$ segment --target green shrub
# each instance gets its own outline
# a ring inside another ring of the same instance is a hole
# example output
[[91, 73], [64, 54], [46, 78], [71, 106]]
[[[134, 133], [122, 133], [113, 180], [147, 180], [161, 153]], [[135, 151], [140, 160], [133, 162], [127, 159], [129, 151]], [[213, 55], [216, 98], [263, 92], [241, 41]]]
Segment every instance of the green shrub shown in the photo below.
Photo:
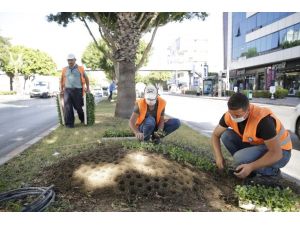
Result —
[[275, 94], [274, 92], [274, 97], [277, 98], [281, 98], [281, 99], [286, 97], [288, 94], [288, 90], [286, 89], [284, 89], [280, 87], [279, 86], [276, 90]]
[[0, 91], [0, 95], [15, 95], [16, 93], [16, 91]]
[[295, 193], [288, 187], [284, 189], [280, 189], [279, 187], [273, 188], [275, 187], [268, 187], [261, 185], [242, 185], [244, 186], [237, 185], [235, 189], [235, 195], [240, 201], [247, 202], [251, 203], [255, 205], [269, 208], [273, 211], [283, 211], [287, 212], [292, 211], [297, 211], [297, 207], [298, 201]]
[[94, 97], [92, 93], [86, 93], [86, 103], [87, 107], [86, 105], [87, 117], [87, 125], [93, 125], [95, 122], [95, 102]]
[[300, 97], [300, 91], [298, 91], [297, 93], [296, 91], [296, 96], [299, 97]]
[[235, 93], [234, 92], [233, 90], [226, 90], [226, 96], [231, 96]]
[[270, 98], [271, 96], [270, 92], [266, 90], [254, 90], [253, 93], [253, 97], [258, 98]]
[[195, 90], [187, 90], [186, 89], [185, 94], [190, 95], [196, 95], [197, 93], [197, 91]]

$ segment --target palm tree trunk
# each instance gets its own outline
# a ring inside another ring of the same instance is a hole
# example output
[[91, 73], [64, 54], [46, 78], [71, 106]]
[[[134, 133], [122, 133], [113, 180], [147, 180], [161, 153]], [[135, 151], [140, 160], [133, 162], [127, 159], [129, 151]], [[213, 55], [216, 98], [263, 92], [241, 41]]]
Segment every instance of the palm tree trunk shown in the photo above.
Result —
[[117, 103], [115, 111], [115, 116], [117, 117], [126, 118], [130, 118], [131, 114], [133, 110], [136, 98], [135, 85], [135, 64], [133, 60], [133, 62], [123, 61], [120, 62], [119, 63], [119, 73], [118, 90], [118, 94]]

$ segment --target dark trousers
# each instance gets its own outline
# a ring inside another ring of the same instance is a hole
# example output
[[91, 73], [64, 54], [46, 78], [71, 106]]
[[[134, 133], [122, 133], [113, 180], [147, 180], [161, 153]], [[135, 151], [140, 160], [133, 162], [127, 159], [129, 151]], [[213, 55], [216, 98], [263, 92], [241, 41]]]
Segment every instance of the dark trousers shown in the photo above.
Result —
[[112, 98], [113, 91], [109, 91], [110, 93], [108, 99], [109, 100], [113, 99]]
[[82, 108], [83, 104], [82, 88], [66, 88], [64, 92], [64, 105], [65, 121], [65, 125], [68, 126], [74, 126], [74, 120], [75, 120], [74, 116], [74, 112], [73, 107], [76, 110], [78, 115], [81, 122], [84, 122], [84, 113]]

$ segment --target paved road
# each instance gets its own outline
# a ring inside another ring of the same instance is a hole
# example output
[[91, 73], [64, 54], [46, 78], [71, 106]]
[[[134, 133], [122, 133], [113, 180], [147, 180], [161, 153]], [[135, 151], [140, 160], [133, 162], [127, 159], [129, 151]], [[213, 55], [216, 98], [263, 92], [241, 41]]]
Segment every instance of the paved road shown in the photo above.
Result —
[[0, 158], [7, 154], [11, 151], [33, 139], [37, 136], [55, 126], [58, 122], [57, 112], [55, 98], [43, 99], [36, 98], [38, 99], [31, 99], [15, 101], [7, 102], [0, 102]]
[[[184, 122], [192, 128], [198, 131], [204, 135], [210, 137], [214, 128], [218, 123], [223, 113], [227, 111], [227, 101], [207, 98], [182, 97], [178, 96], [167, 95], [163, 95], [163, 98], [167, 100], [166, 114], [178, 118]], [[291, 134], [293, 143], [292, 158], [286, 167], [284, 167], [282, 171], [288, 175], [292, 177], [297, 179], [297, 183], [300, 183], [300, 162], [300, 142], [295, 134]], [[291, 126], [290, 122], [289, 117], [294, 110], [294, 107], [288, 106], [271, 105], [267, 105], [259, 104], [260, 105], [268, 107], [277, 115], [287, 129]]]

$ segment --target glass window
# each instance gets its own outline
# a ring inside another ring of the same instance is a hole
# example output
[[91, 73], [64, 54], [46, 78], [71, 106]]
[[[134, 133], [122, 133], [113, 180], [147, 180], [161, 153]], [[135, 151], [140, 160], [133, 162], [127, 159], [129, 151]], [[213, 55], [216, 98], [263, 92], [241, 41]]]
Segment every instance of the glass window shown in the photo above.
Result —
[[286, 40], [286, 41], [290, 41], [288, 42], [293, 41], [293, 37], [294, 33], [293, 26], [292, 26], [288, 28], [287, 27]]
[[258, 39], [256, 40], [255, 41], [255, 47], [258, 53], [261, 52], [261, 48], [259, 39]]
[[247, 33], [249, 32], [253, 32], [251, 31], [256, 28], [256, 15], [254, 15], [250, 17], [247, 19]]
[[276, 33], [271, 34], [271, 49], [273, 49], [278, 48], [279, 40], [279, 32], [274, 32]]
[[258, 29], [261, 25], [262, 27], [262, 13], [258, 13], [256, 17], [256, 26]]
[[286, 35], [287, 29], [282, 29], [284, 30], [280, 30], [279, 33], [279, 40], [280, 44], [281, 44], [286, 41]]
[[266, 37], [263, 37], [259, 39], [260, 43], [260, 47], [261, 45], [260, 50], [262, 52], [263, 52], [267, 50], [267, 41], [266, 43], [267, 39]]
[[267, 14], [266, 12], [267, 21], [266, 19], [266, 24], [271, 24], [274, 20], [274, 14], [272, 12], [268, 12]]
[[295, 25], [294, 26], [294, 35], [293, 39], [294, 41], [299, 40], [300, 40], [300, 23]]
[[273, 17], [274, 21], [276, 21], [280, 19], [280, 12], [273, 12]]
[[268, 35], [267, 37], [266, 35], [266, 48], [267, 52], [269, 50], [271, 50], [271, 49], [272, 35]]
[[263, 12], [261, 16], [261, 25], [264, 26], [267, 24], [267, 13]]

